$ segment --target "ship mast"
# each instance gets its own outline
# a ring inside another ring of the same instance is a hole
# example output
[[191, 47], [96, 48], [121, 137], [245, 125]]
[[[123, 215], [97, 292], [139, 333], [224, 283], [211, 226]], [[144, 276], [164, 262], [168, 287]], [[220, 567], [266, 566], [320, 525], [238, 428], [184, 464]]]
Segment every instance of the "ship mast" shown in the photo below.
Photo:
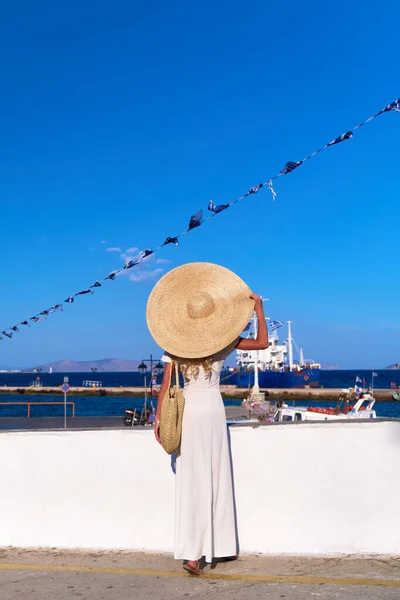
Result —
[[289, 364], [289, 370], [292, 371], [293, 369], [293, 348], [292, 344], [291, 325], [291, 321], [287, 321], [288, 327], [288, 340], [287, 338], [288, 344]]
[[[253, 393], [257, 394], [261, 391], [259, 389], [258, 368], [258, 350], [254, 350], [254, 378]], [[256, 340], [258, 331], [257, 326], [257, 318], [255, 313], [253, 313], [253, 320], [254, 336], [254, 340], [255, 338]]]
[[304, 367], [305, 364], [303, 351], [302, 347], [300, 347], [299, 358], [299, 363], [300, 367]]
[[[260, 393], [258, 373], [259, 363], [259, 351], [255, 349], [254, 354], [254, 383], [252, 391], [253, 394], [258, 394]], [[253, 323], [254, 339], [257, 339], [258, 330], [257, 326], [258, 322], [256, 313], [254, 311], [252, 318]], [[262, 298], [262, 302], [269, 300], [269, 298]]]

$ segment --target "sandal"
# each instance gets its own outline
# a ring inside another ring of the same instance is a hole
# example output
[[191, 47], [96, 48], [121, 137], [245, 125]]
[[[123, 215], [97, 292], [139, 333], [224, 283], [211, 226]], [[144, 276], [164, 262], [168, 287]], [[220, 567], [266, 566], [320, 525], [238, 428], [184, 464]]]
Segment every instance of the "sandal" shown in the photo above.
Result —
[[204, 571], [200, 568], [199, 563], [199, 561], [188, 561], [190, 562], [194, 562], [196, 566], [192, 566], [188, 564], [189, 563], [183, 565], [183, 569], [190, 573], [192, 575], [194, 575], [199, 576], [204, 574]]

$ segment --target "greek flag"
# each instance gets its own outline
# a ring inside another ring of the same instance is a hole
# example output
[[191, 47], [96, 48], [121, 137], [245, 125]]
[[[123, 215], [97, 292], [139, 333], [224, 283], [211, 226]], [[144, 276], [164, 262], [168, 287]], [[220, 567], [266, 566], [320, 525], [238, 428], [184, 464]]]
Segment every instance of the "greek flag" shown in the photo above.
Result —
[[283, 326], [283, 324], [281, 321], [275, 320], [271, 320], [270, 323], [270, 330], [273, 331]]
[[378, 377], [378, 374], [375, 372], [373, 372], [372, 375], [372, 377]]
[[356, 378], [356, 383], [363, 383], [362, 379], [357, 375]]
[[354, 395], [357, 397], [360, 396], [363, 390], [360, 386], [355, 385], [354, 391]]

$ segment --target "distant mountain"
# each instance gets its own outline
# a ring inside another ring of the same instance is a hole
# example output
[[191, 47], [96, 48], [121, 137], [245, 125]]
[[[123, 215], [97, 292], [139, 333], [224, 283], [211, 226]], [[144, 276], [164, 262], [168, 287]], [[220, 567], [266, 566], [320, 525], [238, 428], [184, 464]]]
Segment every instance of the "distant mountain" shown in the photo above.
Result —
[[400, 361], [399, 363], [395, 363], [391, 365], [384, 367], [385, 370], [396, 370], [400, 369]]
[[321, 369], [324, 370], [342, 370], [342, 367], [339, 365], [332, 364], [326, 363], [321, 363]]
[[119, 372], [136, 371], [138, 370], [138, 366], [141, 361], [112, 358], [89, 361], [82, 361], [64, 360], [46, 364], [35, 367], [35, 369], [40, 369], [44, 372], [48, 372], [51, 367], [53, 372], [89, 372], [93, 369], [97, 369], [97, 372]]

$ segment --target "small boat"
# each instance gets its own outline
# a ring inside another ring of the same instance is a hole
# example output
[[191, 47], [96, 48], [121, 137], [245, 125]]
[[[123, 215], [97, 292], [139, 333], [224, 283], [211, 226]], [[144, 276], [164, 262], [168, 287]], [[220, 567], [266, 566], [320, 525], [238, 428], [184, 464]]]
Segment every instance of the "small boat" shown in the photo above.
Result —
[[392, 397], [394, 401], [400, 401], [400, 392], [393, 392]]
[[343, 394], [334, 408], [324, 407], [303, 407], [289, 406], [285, 404], [277, 408], [271, 420], [277, 422], [304, 421], [330, 421], [343, 420], [366, 419], [377, 419], [376, 412], [373, 408], [376, 399], [369, 393], [362, 393], [359, 397], [355, 396], [352, 388], [348, 389], [343, 389]]
[[102, 381], [90, 380], [84, 380], [82, 383], [82, 387], [98, 388], [102, 388]]

